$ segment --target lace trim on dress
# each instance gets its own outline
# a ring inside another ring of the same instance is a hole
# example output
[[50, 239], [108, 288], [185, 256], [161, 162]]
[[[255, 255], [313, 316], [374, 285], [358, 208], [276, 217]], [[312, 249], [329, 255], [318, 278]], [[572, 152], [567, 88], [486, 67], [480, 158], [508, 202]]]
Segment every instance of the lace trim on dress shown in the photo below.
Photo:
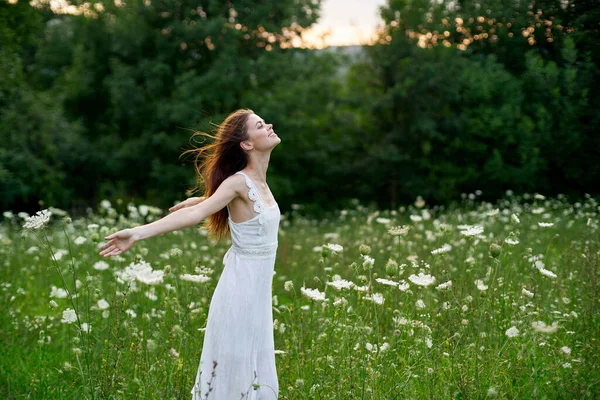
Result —
[[264, 211], [265, 207], [259, 194], [254, 184], [250, 178], [242, 171], [239, 171], [235, 174], [240, 174], [244, 176], [246, 184], [248, 188], [248, 195], [249, 199], [253, 201], [253, 210], [259, 214], [258, 218], [259, 224], [259, 235], [262, 239], [263, 243], [266, 239], [266, 236], [264, 215]]
[[274, 243], [270, 243], [264, 246], [240, 247], [232, 245], [232, 251], [245, 258], [260, 259], [275, 257], [278, 245], [275, 241]]
[[235, 173], [243, 175], [245, 179], [246, 184], [249, 189], [248, 192], [248, 198], [254, 202], [254, 211], [258, 213], [263, 213], [264, 206], [255, 186], [250, 178], [246, 174], [241, 171]]

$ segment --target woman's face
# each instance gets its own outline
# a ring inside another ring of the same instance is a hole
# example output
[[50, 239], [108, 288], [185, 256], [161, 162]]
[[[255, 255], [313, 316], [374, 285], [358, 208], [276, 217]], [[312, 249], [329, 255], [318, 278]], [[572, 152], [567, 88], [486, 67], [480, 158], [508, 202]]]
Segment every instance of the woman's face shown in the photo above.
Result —
[[273, 125], [265, 122], [262, 118], [255, 114], [252, 114], [248, 119], [246, 123], [247, 125], [247, 130], [249, 137], [248, 142], [252, 143], [254, 149], [259, 150], [270, 150], [282, 141], [273, 130]]

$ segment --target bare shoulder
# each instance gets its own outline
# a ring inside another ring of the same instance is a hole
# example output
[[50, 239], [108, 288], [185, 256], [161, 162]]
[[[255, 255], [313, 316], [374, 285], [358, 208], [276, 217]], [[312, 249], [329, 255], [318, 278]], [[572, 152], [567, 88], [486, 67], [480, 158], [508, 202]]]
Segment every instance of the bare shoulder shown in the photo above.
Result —
[[245, 193], [246, 185], [245, 178], [243, 175], [239, 174], [234, 174], [226, 178], [223, 182], [223, 184], [227, 184], [230, 187], [241, 197]]

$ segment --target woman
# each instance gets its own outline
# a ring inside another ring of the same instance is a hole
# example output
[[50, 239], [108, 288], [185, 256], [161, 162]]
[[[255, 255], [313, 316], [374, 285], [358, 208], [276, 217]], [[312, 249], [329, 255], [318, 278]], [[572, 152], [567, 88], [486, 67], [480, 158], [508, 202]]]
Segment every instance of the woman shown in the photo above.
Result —
[[[172, 213], [155, 222], [120, 231], [105, 237], [106, 243], [102, 245], [100, 255], [107, 257], [121, 254], [139, 241], [161, 234], [198, 224], [205, 219], [209, 234], [219, 239], [230, 232], [233, 243], [223, 258], [224, 268], [211, 300], [198, 372], [191, 392], [193, 400], [204, 399], [224, 400], [239, 399], [277, 399], [279, 390], [274, 355], [272, 301], [271, 287], [277, 248], [277, 237], [280, 218], [279, 208], [266, 182], [266, 177], [271, 151], [282, 140], [274, 133], [272, 124], [268, 124], [251, 110], [241, 109], [229, 115], [219, 127], [213, 143], [200, 149], [188, 150], [197, 153], [196, 166], [198, 182], [205, 181], [205, 197], [189, 199], [171, 208]], [[197, 161], [204, 152], [208, 154], [202, 162]]]

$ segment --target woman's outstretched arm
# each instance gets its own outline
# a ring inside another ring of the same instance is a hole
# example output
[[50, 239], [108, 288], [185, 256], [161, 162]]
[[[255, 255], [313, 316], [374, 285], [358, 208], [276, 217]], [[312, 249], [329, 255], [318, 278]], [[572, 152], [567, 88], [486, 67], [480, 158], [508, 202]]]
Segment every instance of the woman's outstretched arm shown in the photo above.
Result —
[[240, 189], [242, 180], [230, 177], [225, 180], [217, 189], [214, 194], [197, 205], [180, 209], [158, 220], [151, 223], [122, 230], [105, 237], [106, 243], [99, 247], [103, 250], [99, 253], [101, 256], [108, 257], [120, 254], [132, 247], [135, 243], [148, 238], [177, 230], [198, 224], [204, 219], [219, 211], [238, 195]]

